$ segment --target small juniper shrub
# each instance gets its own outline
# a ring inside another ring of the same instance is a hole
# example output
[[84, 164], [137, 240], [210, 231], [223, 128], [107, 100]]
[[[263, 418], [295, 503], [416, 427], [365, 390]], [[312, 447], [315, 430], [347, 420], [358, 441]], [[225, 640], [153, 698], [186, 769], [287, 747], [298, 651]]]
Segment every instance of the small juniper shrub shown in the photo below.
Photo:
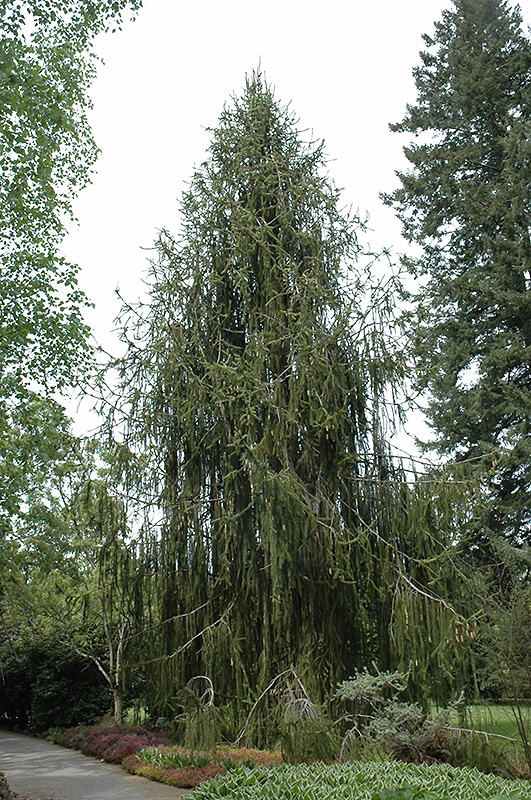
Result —
[[417, 704], [399, 702], [399, 695], [407, 689], [408, 673], [398, 672], [382, 672], [375, 668], [375, 674], [370, 674], [366, 668], [363, 672], [356, 672], [351, 679], [340, 684], [335, 694], [347, 710], [346, 719], [352, 727], [346, 731], [340, 750], [340, 760], [347, 761], [379, 754], [393, 759], [416, 764], [425, 763], [429, 764], [446, 763], [460, 767], [474, 767], [486, 773], [495, 772], [512, 777], [526, 777], [514, 754], [514, 747], [503, 746], [496, 738], [480, 732], [451, 727], [451, 715], [462, 708], [462, 699], [428, 717]]
[[409, 673], [396, 672], [382, 672], [375, 667], [375, 674], [370, 674], [366, 668], [361, 672], [355, 672], [353, 677], [339, 685], [336, 692], [336, 698], [343, 702], [347, 710], [345, 718], [351, 726], [346, 732], [340, 750], [340, 759], [358, 758], [362, 750], [369, 751], [374, 749], [400, 760], [416, 763], [436, 763], [448, 760], [447, 746], [451, 737], [448, 727], [451, 713], [457, 707], [457, 703], [443, 709], [433, 716], [429, 716], [415, 703], [400, 702], [399, 695], [407, 689]]

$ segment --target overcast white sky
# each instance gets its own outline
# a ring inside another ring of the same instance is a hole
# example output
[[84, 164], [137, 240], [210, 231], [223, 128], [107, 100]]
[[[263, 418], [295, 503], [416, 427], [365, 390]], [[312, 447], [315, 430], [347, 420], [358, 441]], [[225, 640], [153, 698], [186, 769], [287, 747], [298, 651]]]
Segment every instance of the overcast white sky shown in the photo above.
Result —
[[141, 293], [149, 249], [162, 226], [177, 232], [179, 223], [179, 198], [195, 166], [203, 162], [210, 137], [205, 127], [215, 126], [223, 105], [243, 88], [245, 76], [260, 64], [279, 101], [289, 103], [312, 139], [325, 140], [332, 178], [344, 191], [344, 203], [370, 215], [372, 247], [392, 247], [397, 253], [401, 251], [400, 228], [392, 212], [381, 204], [378, 194], [396, 186], [395, 170], [403, 165], [402, 147], [406, 140], [388, 131], [388, 123], [401, 120], [407, 103], [415, 100], [412, 69], [419, 61], [423, 33], [428, 33], [452, 0], [382, 0], [378, 2], [290, 0], [270, 0], [258, 3], [241, 0], [197, 0], [193, 3], [176, 0], [146, 0], [135, 22], [126, 24], [121, 32], [100, 37], [97, 48], [104, 61], [92, 91], [94, 107], [91, 119], [96, 140], [102, 151], [92, 185], [82, 192], [74, 207], [80, 224], [66, 239], [63, 252], [81, 267], [80, 283], [96, 307], [89, 317], [96, 339], [108, 349], [116, 350], [116, 341], [111, 332], [120, 307], [115, 288], [133, 303]]

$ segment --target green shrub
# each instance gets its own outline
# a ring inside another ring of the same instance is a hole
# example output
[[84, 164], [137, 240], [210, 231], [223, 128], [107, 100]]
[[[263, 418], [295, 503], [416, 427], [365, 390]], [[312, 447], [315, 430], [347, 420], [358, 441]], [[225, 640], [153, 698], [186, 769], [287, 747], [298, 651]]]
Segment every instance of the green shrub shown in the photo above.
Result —
[[[453, 800], [448, 795], [416, 788], [409, 786], [404, 786], [396, 789], [388, 789], [380, 790], [374, 794], [372, 800]], [[488, 800], [519, 800], [522, 796], [517, 790], [510, 795], [504, 794], [491, 795]]]
[[518, 763], [518, 754], [517, 743], [490, 736], [478, 731], [457, 729], [448, 731], [446, 740], [441, 733], [441, 746], [444, 747], [446, 753], [445, 760], [455, 766], [473, 766], [483, 772], [501, 774], [507, 777], [518, 778], [525, 777]]
[[327, 762], [333, 760], [337, 754], [339, 743], [333, 732], [332, 724], [323, 713], [320, 708], [305, 697], [290, 698], [285, 708], [283, 723], [281, 733], [282, 754], [286, 763], [311, 763], [318, 760]]
[[409, 786], [406, 786], [395, 789], [388, 789], [380, 790], [374, 794], [372, 800], [447, 800], [447, 798], [429, 791], [418, 789]]
[[201, 706], [185, 716], [185, 729], [184, 742], [185, 746], [191, 749], [208, 748], [212, 747], [221, 739], [221, 722], [220, 713], [216, 706], [213, 705]]
[[55, 727], [62, 728], [81, 723], [90, 723], [108, 711], [111, 704], [111, 694], [95, 665], [77, 655], [70, 648], [53, 638], [44, 638], [27, 645], [18, 645], [16, 656], [8, 651], [0, 653], [3, 680], [0, 684], [0, 724], [9, 728], [39, 732]]
[[375, 668], [375, 675], [371, 674], [366, 670], [355, 673], [351, 679], [340, 684], [335, 696], [344, 702], [349, 712], [348, 718], [352, 726], [344, 738], [340, 751], [342, 758], [357, 757], [360, 743], [368, 748], [374, 747], [406, 761], [421, 762], [447, 761], [449, 753], [447, 746], [452, 736], [448, 728], [451, 715], [460, 701], [429, 717], [418, 704], [400, 702], [399, 695], [407, 688], [408, 674], [399, 672], [381, 672]]

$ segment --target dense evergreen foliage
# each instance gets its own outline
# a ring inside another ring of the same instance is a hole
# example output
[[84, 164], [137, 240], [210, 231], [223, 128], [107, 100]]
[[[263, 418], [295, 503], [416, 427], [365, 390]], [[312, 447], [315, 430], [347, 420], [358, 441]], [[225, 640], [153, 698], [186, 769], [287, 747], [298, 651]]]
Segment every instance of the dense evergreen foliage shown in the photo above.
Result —
[[[322, 146], [302, 143], [290, 111], [280, 107], [258, 73], [248, 80], [242, 97], [225, 109], [212, 136], [209, 159], [194, 175], [182, 204], [182, 233], [177, 239], [164, 231], [157, 244], [158, 257], [151, 269], [151, 304], [128, 315], [125, 328], [130, 348], [120, 367], [129, 418], [128, 442], [149, 463], [143, 472], [143, 499], [157, 506], [147, 517], [163, 516], [160, 526], [144, 547], [152, 575], [151, 655], [146, 662], [151, 707], [173, 711], [170, 700], [195, 676], [209, 676], [217, 696], [233, 699], [237, 719], [279, 674], [293, 666], [316, 701], [324, 699], [336, 681], [375, 658], [384, 666], [416, 658], [415, 673], [436, 675], [441, 688], [441, 663], [452, 663], [453, 646], [445, 627], [453, 624], [453, 613], [436, 593], [447, 594], [450, 564], [441, 523], [448, 500], [427, 480], [412, 489], [387, 452], [387, 403], [398, 372], [388, 345], [390, 301], [384, 292], [368, 289], [368, 276], [359, 265], [358, 220], [338, 211], [339, 195], [326, 173]], [[421, 620], [418, 636], [411, 630]]]
[[428, 415], [439, 451], [478, 465], [490, 502], [486, 527], [518, 543], [529, 540], [531, 519], [531, 456], [529, 430], [531, 403], [531, 246], [529, 228], [531, 205], [531, 160], [529, 119], [531, 107], [531, 43], [522, 29], [521, 15], [503, 0], [454, 0], [453, 7], [442, 15], [432, 36], [425, 36], [426, 51], [421, 54], [421, 64], [414, 72], [418, 96], [394, 131], [414, 134], [415, 140], [404, 150], [411, 170], [398, 174], [402, 185], [387, 199], [398, 210], [407, 239], [422, 246], [421, 255], [408, 262], [419, 280], [418, 313], [413, 325], [418, 387], [429, 390]]

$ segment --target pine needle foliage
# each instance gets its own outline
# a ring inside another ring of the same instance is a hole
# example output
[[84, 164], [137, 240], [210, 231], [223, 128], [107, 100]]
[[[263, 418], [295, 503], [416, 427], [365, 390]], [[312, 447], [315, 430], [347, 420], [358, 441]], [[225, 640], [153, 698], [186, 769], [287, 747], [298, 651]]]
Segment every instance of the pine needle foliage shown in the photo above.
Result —
[[433, 34], [424, 36], [426, 48], [414, 73], [417, 95], [402, 121], [390, 128], [414, 137], [404, 150], [410, 169], [399, 173], [400, 187], [386, 199], [396, 208], [406, 239], [422, 247], [420, 256], [409, 261], [413, 274], [422, 280], [415, 298], [417, 312], [411, 325], [419, 389], [430, 391], [428, 414], [439, 453], [476, 464], [491, 501], [485, 526], [517, 543], [529, 539], [531, 468], [529, 440], [530, 383], [530, 331], [531, 243], [529, 233], [531, 159], [529, 117], [531, 106], [531, 42], [523, 31], [520, 11], [503, 0], [456, 0], [435, 25]]
[[[178, 238], [163, 230], [150, 274], [150, 305], [129, 311], [123, 322], [129, 350], [120, 365], [128, 411], [128, 442], [135, 451], [151, 454], [140, 488], [161, 510], [161, 527], [145, 548], [152, 554], [153, 596], [160, 624], [152, 638], [151, 703], [174, 712], [171, 699], [193, 676], [207, 675], [241, 724], [249, 710], [249, 699], [264, 691], [276, 675], [294, 665], [317, 704], [340, 679], [375, 658], [385, 667], [393, 657], [389, 630], [397, 582], [417, 550], [429, 552], [430, 564], [444, 556], [446, 544], [430, 538], [435, 527], [426, 524], [431, 502], [409, 487], [402, 471], [391, 462], [385, 441], [388, 399], [400, 376], [388, 342], [390, 294], [368, 288], [366, 272], [359, 266], [361, 220], [339, 209], [339, 193], [327, 174], [323, 145], [303, 142], [291, 111], [279, 105], [259, 72], [246, 80], [244, 94], [226, 107], [212, 136], [208, 160], [195, 172], [182, 202], [182, 229]], [[411, 581], [403, 592], [413, 595]]]

